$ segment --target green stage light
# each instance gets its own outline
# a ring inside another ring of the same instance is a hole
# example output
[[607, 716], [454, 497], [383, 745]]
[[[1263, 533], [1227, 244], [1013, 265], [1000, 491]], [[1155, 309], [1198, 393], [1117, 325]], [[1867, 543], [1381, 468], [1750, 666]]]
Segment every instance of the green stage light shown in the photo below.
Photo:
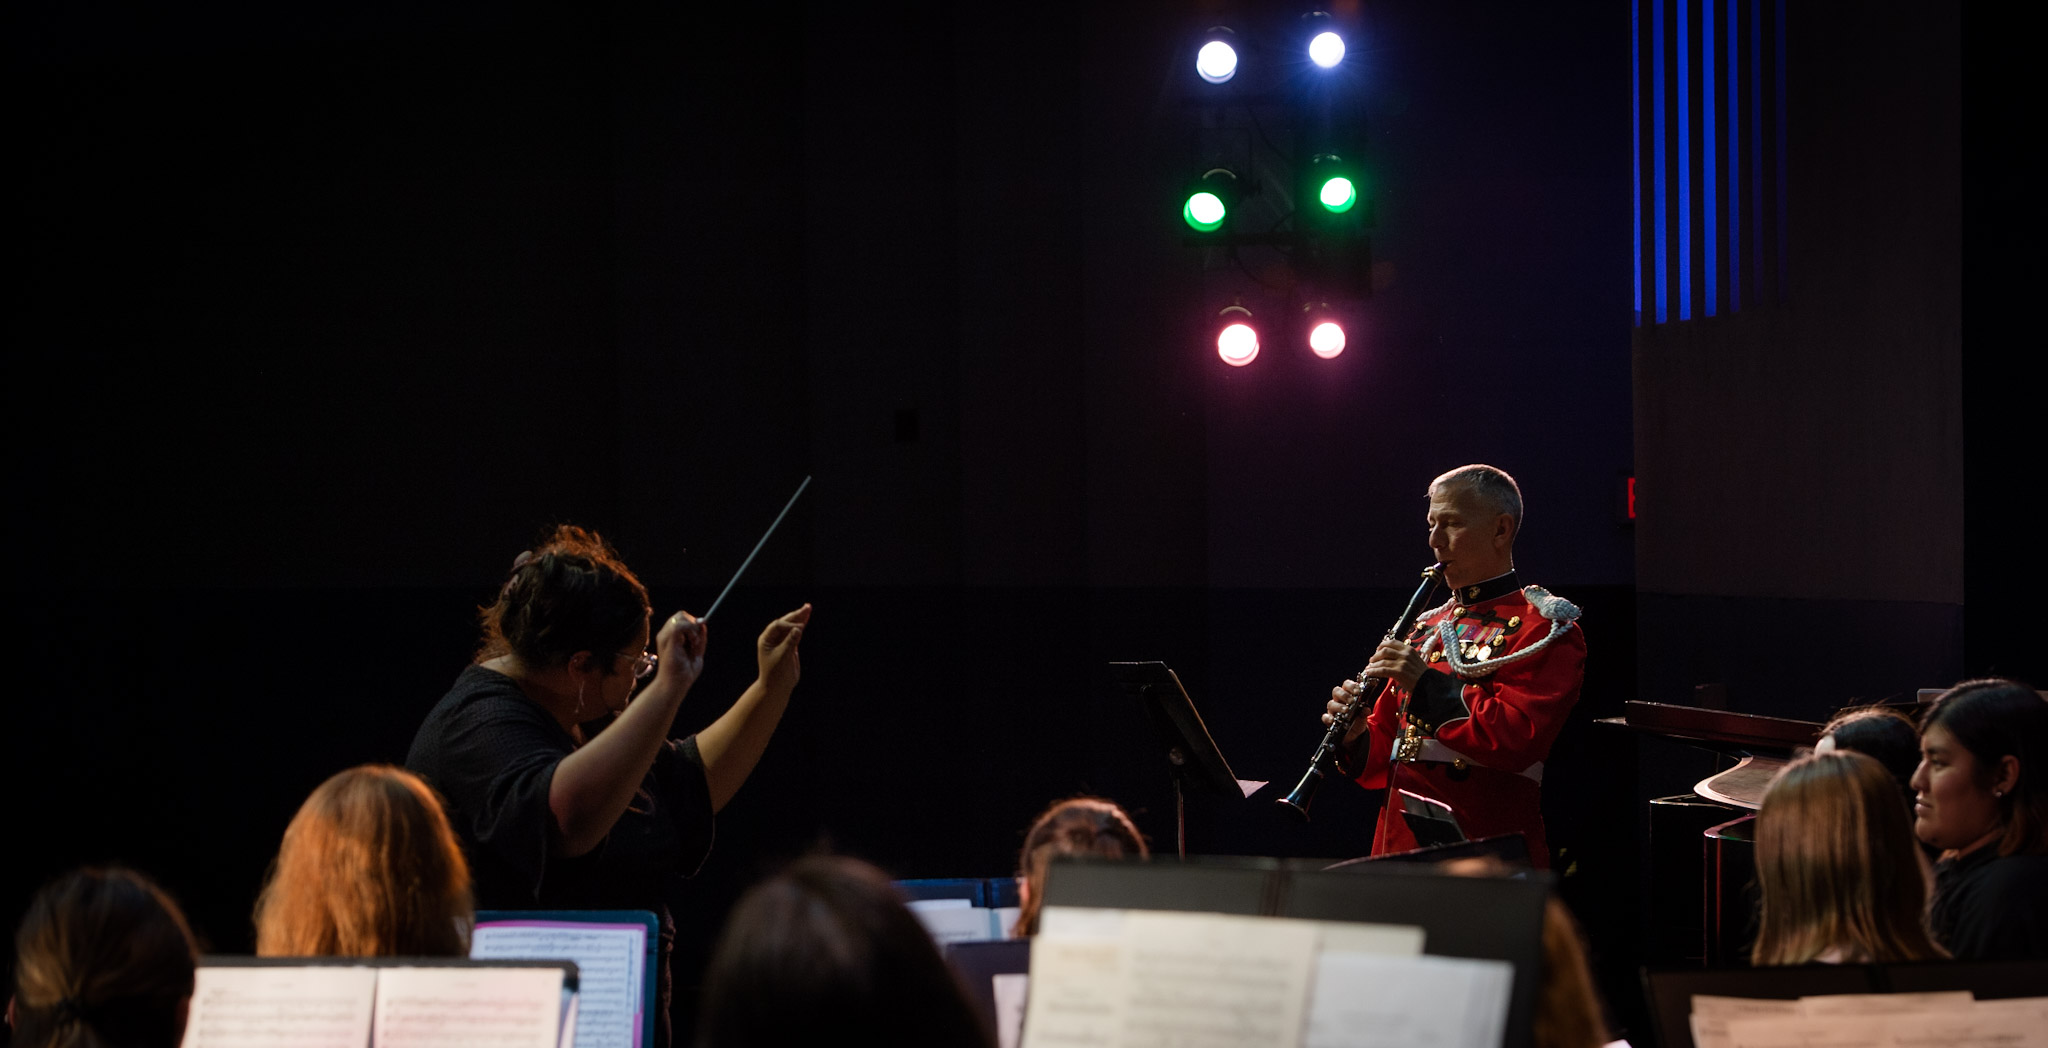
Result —
[[1211, 169], [1185, 184], [1185, 194], [1181, 214], [1186, 225], [1195, 233], [1209, 238], [1227, 236], [1222, 230], [1231, 222], [1231, 212], [1239, 199], [1240, 190], [1236, 173], [1221, 167]]
[[1341, 214], [1350, 210], [1357, 202], [1356, 187], [1350, 178], [1342, 176], [1335, 176], [1324, 181], [1318, 192], [1318, 198], [1323, 207], [1332, 212]]
[[1188, 197], [1183, 209], [1183, 217], [1189, 227], [1199, 232], [1213, 232], [1223, 225], [1227, 212], [1226, 206], [1220, 196], [1213, 192], [1199, 190]]

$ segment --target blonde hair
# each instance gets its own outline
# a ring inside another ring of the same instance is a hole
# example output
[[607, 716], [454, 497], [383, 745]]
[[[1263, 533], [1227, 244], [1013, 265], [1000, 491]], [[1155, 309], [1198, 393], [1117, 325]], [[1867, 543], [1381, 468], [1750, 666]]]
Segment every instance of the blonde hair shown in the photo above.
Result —
[[1766, 791], [1756, 823], [1756, 857], [1762, 909], [1752, 963], [1762, 966], [1809, 963], [1838, 948], [1852, 962], [1881, 963], [1935, 959], [1947, 956], [1931, 939], [1925, 922], [1926, 883], [1894, 778], [1877, 760], [1857, 752], [1841, 751], [1798, 758], [1779, 772]]
[[186, 1004], [193, 991], [198, 946], [177, 905], [146, 876], [124, 868], [89, 868], [67, 874], [42, 889], [30, 903], [15, 939], [13, 1044], [38, 1048], [175, 1048], [183, 1032]]
[[408, 771], [388, 765], [363, 765], [334, 775], [311, 793], [289, 826], [254, 911], [259, 956], [467, 956], [467, 932], [474, 915], [469, 869], [437, 796], [426, 783]]
[[1061, 855], [1095, 855], [1112, 858], [1149, 858], [1149, 850], [1135, 826], [1121, 808], [1106, 799], [1082, 796], [1058, 802], [1037, 818], [1028, 831], [1020, 854], [1018, 875], [1028, 887], [1012, 935], [1022, 937], [1037, 934], [1047, 870], [1052, 859]]

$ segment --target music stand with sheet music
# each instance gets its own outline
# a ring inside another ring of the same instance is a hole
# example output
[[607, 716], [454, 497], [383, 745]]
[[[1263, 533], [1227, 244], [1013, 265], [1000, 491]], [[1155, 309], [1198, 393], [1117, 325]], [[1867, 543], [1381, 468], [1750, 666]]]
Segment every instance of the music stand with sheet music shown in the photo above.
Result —
[[1176, 674], [1162, 662], [1110, 662], [1112, 679], [1121, 687], [1138, 695], [1165, 750], [1175, 791], [1178, 857], [1186, 859], [1186, 822], [1185, 797], [1186, 781], [1191, 777], [1204, 789], [1242, 801], [1243, 793], [1238, 781], [1215, 743]]
[[[474, 949], [484, 949], [486, 938], [495, 932], [508, 931], [533, 933], [553, 929], [566, 933], [581, 931], [592, 933], [587, 939], [638, 940], [639, 975], [637, 984], [629, 986], [617, 980], [627, 972], [608, 963], [592, 963], [584, 977], [586, 996], [592, 1003], [636, 996], [640, 1005], [632, 1016], [634, 1048], [653, 1048], [660, 1021], [655, 1012], [660, 1008], [658, 977], [660, 969], [659, 917], [649, 910], [478, 910], [475, 915]], [[584, 958], [587, 963], [600, 960], [598, 954], [611, 955], [606, 943], [597, 944], [598, 953]], [[583, 1048], [603, 1048], [587, 1039]], [[510, 956], [503, 951], [489, 950], [497, 957]], [[561, 959], [575, 961], [573, 952]]]

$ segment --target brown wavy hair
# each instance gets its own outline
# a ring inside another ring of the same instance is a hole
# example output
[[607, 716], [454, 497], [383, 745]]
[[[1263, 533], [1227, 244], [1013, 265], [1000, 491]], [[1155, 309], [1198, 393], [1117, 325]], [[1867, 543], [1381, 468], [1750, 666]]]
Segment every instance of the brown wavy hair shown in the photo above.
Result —
[[[525, 664], [537, 668], [559, 666], [580, 650], [603, 656], [619, 653], [631, 644], [652, 609], [646, 590], [606, 541], [593, 531], [567, 524], [555, 527], [536, 548], [519, 554], [495, 602], [478, 610], [482, 637], [476, 662], [514, 653]], [[608, 673], [612, 659], [598, 660]]]
[[258, 956], [466, 956], [468, 932], [474, 914], [468, 865], [435, 792], [413, 773], [387, 765], [363, 765], [341, 772], [315, 788], [292, 821], [254, 909]]
[[1947, 955], [1929, 936], [1925, 918], [1927, 887], [1912, 831], [1898, 797], [1896, 781], [1879, 761], [1860, 752], [1841, 751], [1803, 756], [1787, 765], [1767, 788], [1756, 822], [1756, 860], [1762, 907], [1752, 962], [1760, 966], [1808, 963], [1839, 946], [1852, 962], [1883, 963], [1937, 959]]
[[1147, 845], [1123, 809], [1103, 798], [1083, 796], [1060, 801], [1039, 816], [1028, 830], [1019, 858], [1018, 876], [1028, 887], [1012, 935], [1022, 937], [1037, 934], [1042, 909], [1047, 868], [1054, 857], [1065, 855], [1094, 855], [1112, 858], [1150, 858]]
[[31, 902], [16, 935], [15, 996], [13, 1044], [29, 1048], [175, 1048], [182, 1034], [199, 951], [195, 938], [175, 902], [143, 874], [120, 868], [88, 868], [64, 875], [41, 890]]

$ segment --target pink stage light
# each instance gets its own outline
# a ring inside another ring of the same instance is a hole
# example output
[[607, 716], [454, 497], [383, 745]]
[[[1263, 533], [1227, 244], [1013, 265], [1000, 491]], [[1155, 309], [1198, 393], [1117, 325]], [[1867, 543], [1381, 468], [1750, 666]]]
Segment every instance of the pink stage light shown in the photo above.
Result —
[[1250, 325], [1243, 323], [1232, 323], [1223, 328], [1217, 339], [1218, 354], [1224, 362], [1233, 366], [1242, 367], [1252, 362], [1259, 353], [1258, 335]]
[[1326, 321], [1315, 325], [1309, 336], [1310, 347], [1317, 356], [1324, 359], [1333, 359], [1342, 353], [1346, 346], [1346, 335], [1342, 326], [1334, 321]]

